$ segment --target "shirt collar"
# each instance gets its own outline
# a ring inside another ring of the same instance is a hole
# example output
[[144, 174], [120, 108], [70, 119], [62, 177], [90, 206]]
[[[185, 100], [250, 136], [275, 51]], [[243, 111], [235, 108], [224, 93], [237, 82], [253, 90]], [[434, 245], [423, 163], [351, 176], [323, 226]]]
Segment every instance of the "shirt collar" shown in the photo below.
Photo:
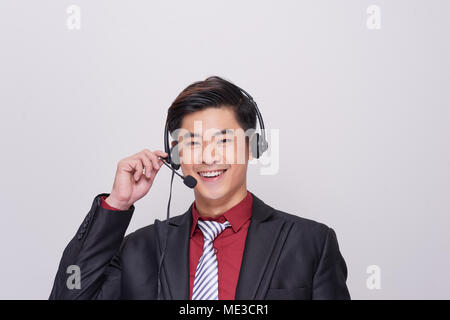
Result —
[[242, 225], [250, 219], [252, 214], [252, 208], [253, 198], [251, 193], [248, 190], [246, 197], [237, 204], [219, 216], [214, 218], [210, 217], [201, 217], [198, 212], [195, 205], [195, 201], [193, 202], [192, 209], [192, 225], [190, 235], [191, 238], [196, 228], [198, 219], [205, 220], [209, 220], [216, 221], [220, 223], [227, 221], [231, 224], [233, 231], [236, 232], [242, 227]]

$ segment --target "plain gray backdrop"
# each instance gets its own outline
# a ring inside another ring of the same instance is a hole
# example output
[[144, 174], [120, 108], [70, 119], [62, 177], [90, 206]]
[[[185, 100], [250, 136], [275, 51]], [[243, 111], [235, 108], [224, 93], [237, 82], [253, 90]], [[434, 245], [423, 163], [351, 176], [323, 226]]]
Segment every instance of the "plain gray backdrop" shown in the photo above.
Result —
[[[449, 1], [367, 1], [363, 0], [343, 1], [260, 1], [109, 1], [43, 1], [8, 0], [0, 2], [0, 124], [1, 166], [0, 299], [48, 299], [62, 252], [89, 210], [96, 195], [111, 190], [118, 160], [145, 149], [163, 149], [163, 130], [167, 109], [180, 91], [193, 82], [215, 74], [232, 81], [253, 95], [260, 108], [267, 128], [279, 129], [279, 172], [274, 175], [261, 175], [258, 163], [249, 166], [248, 189], [275, 208], [324, 223], [336, 230], [341, 251], [347, 263], [349, 290], [353, 299], [448, 299], [450, 283], [450, 152], [449, 148], [450, 128], [450, 5]], [[162, 167], [149, 194], [138, 202], [128, 233], [164, 217], [168, 198], [170, 171]], [[176, 179], [173, 192], [172, 215], [182, 214], [193, 201], [193, 192]], [[367, 287], [367, 266], [378, 265], [381, 271], [381, 288], [372, 290]], [[81, 10], [81, 30], [67, 28], [69, 5], [77, 5]], [[367, 27], [369, 5], [379, 5], [381, 29], [372, 30]]]

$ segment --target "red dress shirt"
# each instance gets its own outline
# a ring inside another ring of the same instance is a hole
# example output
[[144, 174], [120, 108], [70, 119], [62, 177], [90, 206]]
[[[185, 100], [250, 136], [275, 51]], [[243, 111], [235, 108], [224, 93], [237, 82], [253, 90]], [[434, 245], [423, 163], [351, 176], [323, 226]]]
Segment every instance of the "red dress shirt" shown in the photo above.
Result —
[[[214, 218], [200, 217], [195, 205], [195, 200], [193, 203], [192, 218], [193, 220], [190, 234], [189, 255], [189, 267], [190, 299], [192, 299], [192, 294], [196, 268], [203, 251], [203, 246], [204, 242], [203, 235], [197, 224], [198, 219], [207, 220], [212, 220], [221, 223], [227, 221], [232, 225], [218, 235], [213, 244], [216, 253], [218, 264], [218, 294], [220, 300], [234, 300], [236, 288], [240, 271], [247, 233], [250, 223], [253, 199], [251, 193], [247, 191], [246, 197], [237, 204], [218, 217]], [[111, 210], [119, 210], [108, 205], [104, 200], [107, 197], [103, 196], [101, 203], [103, 208]]]

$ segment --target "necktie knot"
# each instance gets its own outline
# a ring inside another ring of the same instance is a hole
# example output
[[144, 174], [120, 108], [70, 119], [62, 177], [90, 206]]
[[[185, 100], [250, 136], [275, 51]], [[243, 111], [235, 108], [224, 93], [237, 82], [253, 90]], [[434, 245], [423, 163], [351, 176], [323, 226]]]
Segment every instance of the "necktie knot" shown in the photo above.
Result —
[[221, 233], [228, 227], [232, 226], [231, 225], [228, 221], [221, 223], [215, 221], [203, 220], [198, 220], [198, 225], [202, 232], [204, 237], [205, 241], [209, 241], [211, 242]]

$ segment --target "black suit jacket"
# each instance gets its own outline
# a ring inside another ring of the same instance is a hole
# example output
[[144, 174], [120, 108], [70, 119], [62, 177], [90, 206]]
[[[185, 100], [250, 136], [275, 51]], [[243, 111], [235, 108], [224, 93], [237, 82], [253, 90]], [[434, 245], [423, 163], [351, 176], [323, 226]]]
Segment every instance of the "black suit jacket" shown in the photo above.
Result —
[[[102, 193], [95, 197], [91, 209], [76, 234], [64, 251], [49, 299], [189, 299], [189, 233], [192, 222], [191, 212], [192, 206], [183, 214], [162, 222], [158, 220], [153, 224], [140, 229], [124, 237], [135, 208], [134, 204], [128, 211], [114, 212], [101, 207], [101, 196], [110, 194]], [[266, 204], [253, 194], [253, 205], [251, 221], [247, 236], [235, 298], [242, 299], [351, 299], [346, 285], [347, 271], [345, 262], [339, 250], [337, 239], [334, 230], [321, 223], [295, 216], [275, 209]], [[81, 273], [80, 289], [69, 289], [66, 282], [71, 275], [67, 270], [70, 265], [79, 266]], [[158, 278], [159, 263], [165, 243], [167, 246], [161, 269], [159, 283]]]

